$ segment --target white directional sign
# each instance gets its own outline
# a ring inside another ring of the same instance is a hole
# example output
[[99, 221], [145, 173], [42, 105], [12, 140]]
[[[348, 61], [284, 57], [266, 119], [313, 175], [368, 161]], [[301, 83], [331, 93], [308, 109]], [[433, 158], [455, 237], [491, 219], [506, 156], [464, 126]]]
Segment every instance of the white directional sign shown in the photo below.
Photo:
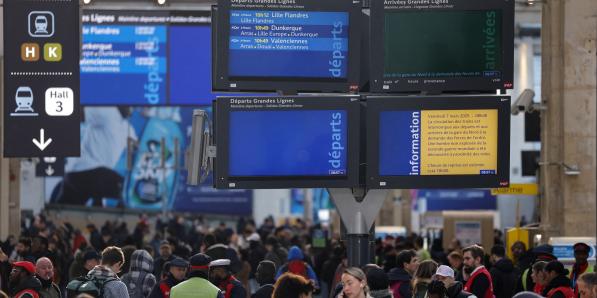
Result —
[[[64, 0], [58, 1], [36, 0], [27, 1], [15, 0], [4, 0], [3, 18], [4, 28], [11, 28], [4, 31], [4, 157], [37, 157], [50, 156], [63, 157], [80, 155], [79, 54], [80, 25], [79, 0]], [[55, 175], [56, 169], [51, 167], [44, 170], [48, 176]]]

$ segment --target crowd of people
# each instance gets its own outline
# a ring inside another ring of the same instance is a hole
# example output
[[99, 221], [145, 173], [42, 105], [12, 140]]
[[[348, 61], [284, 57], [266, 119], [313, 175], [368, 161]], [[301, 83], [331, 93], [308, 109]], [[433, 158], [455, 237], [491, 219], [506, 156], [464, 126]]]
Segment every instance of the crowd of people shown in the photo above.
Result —
[[[10, 237], [0, 246], [0, 297], [34, 298], [41, 297], [136, 297], [280, 298], [335, 297], [366, 298], [462, 298], [467, 297], [490, 298], [514, 297], [597, 298], [597, 275], [588, 262], [590, 247], [584, 243], [574, 244], [575, 263], [570, 271], [555, 257], [551, 245], [542, 245], [528, 250], [521, 241], [506, 248], [498, 237], [494, 246], [488, 249], [476, 244], [463, 249], [455, 239], [446, 250], [441, 245], [441, 239], [435, 239], [430, 250], [424, 249], [424, 239], [414, 234], [407, 237], [386, 237], [376, 241], [375, 256], [371, 263], [359, 268], [349, 266], [343, 242], [330, 236], [324, 247], [312, 245], [311, 233], [322, 226], [311, 226], [299, 220], [296, 224], [275, 225], [271, 216], [258, 226], [254, 221], [241, 219], [233, 229], [223, 222], [212, 230], [199, 218], [172, 217], [168, 220], [157, 219], [152, 228], [146, 215], [141, 217], [131, 233], [123, 222], [106, 222], [100, 229], [90, 223], [84, 232], [67, 223], [56, 225], [40, 215], [28, 226], [24, 226], [21, 237]], [[512, 259], [507, 258], [507, 249], [511, 251]]]

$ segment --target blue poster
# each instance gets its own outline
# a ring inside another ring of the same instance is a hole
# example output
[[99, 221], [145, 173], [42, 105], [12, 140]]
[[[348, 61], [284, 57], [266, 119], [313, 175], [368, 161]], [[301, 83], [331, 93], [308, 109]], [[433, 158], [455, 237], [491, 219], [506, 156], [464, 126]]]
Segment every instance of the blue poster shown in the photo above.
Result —
[[252, 215], [252, 190], [216, 190], [211, 187], [211, 180], [197, 187], [186, 185], [186, 171], [183, 167], [183, 158], [190, 137], [192, 122], [192, 108], [166, 107], [137, 108], [123, 107], [85, 107], [84, 112], [84, 121], [81, 128], [81, 157], [67, 159], [64, 178], [52, 191], [49, 199], [50, 203], [158, 211], [164, 210], [233, 215]]
[[379, 126], [379, 175], [384, 176], [420, 175], [420, 111], [387, 111], [380, 113]]

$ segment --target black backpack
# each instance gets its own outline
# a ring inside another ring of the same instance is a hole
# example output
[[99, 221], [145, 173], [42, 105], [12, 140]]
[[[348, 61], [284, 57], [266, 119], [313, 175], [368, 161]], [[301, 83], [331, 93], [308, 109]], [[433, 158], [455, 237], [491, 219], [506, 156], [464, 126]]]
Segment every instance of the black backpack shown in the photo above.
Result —
[[117, 280], [117, 278], [111, 277], [104, 279], [99, 279], [95, 276], [91, 275], [81, 276], [69, 282], [66, 287], [67, 291], [67, 298], [73, 298], [83, 293], [90, 295], [94, 297], [99, 298], [103, 297], [103, 291], [105, 284], [111, 281]]

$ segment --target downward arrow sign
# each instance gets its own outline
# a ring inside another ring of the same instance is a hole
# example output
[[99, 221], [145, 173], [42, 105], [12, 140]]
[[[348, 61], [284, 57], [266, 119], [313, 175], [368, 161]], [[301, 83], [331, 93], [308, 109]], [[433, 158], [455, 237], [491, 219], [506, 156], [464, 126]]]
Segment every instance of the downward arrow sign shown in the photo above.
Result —
[[39, 141], [33, 137], [32, 141], [42, 152], [52, 141], [52, 139], [50, 138], [49, 137], [46, 141], [45, 139], [44, 129], [40, 129], [40, 136]]
[[45, 172], [48, 176], [52, 176], [54, 172], [53, 167], [52, 169], [51, 165], [48, 165], [48, 167], [45, 171]]

